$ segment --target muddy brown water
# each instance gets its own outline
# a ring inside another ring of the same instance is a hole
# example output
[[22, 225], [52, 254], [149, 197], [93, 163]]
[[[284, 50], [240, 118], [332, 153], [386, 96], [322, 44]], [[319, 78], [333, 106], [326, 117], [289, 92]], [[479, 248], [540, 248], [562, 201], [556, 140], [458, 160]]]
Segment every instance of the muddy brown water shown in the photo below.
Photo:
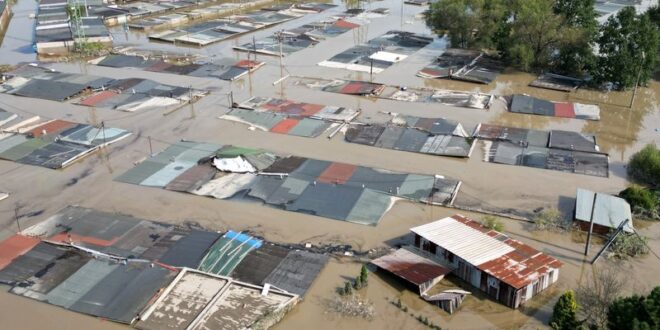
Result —
[[[627, 108], [631, 92], [605, 94], [591, 91], [580, 91], [570, 94], [526, 87], [534, 76], [522, 73], [506, 72], [490, 85], [479, 85], [443, 80], [428, 80], [415, 77], [414, 73], [430, 62], [444, 44], [439, 41], [373, 77], [374, 81], [396, 85], [482, 91], [498, 94], [523, 93], [558, 101], [597, 102], [601, 107], [601, 121], [587, 121], [507, 113], [500, 102], [487, 111], [439, 105], [378, 100], [315, 91], [295, 84], [295, 77], [278, 86], [271, 85], [280, 75], [277, 58], [258, 56], [268, 64], [252, 75], [231, 83], [214, 80], [124, 69], [114, 69], [75, 64], [53, 64], [55, 68], [64, 72], [80, 72], [117, 78], [141, 77], [175, 85], [208, 89], [212, 93], [198, 102], [166, 116], [161, 110], [125, 113], [0, 94], [0, 107], [27, 117], [31, 115], [95, 123], [105, 121], [106, 125], [132, 130], [133, 136], [64, 170], [57, 171], [0, 161], [0, 190], [11, 192], [10, 198], [0, 202], [0, 240], [15, 232], [14, 206], [20, 204], [21, 225], [25, 227], [43, 220], [67, 205], [78, 205], [172, 223], [193, 220], [213, 230], [249, 230], [270, 240], [284, 243], [349, 244], [361, 251], [404, 242], [409, 228], [458, 212], [480, 218], [478, 214], [408, 202], [397, 203], [383, 218], [377, 227], [369, 227], [277, 210], [259, 205], [216, 200], [116, 182], [112, 179], [149, 155], [148, 135], [152, 138], [154, 152], [162, 151], [169, 143], [182, 139], [264, 148], [283, 153], [415, 173], [441, 174], [464, 181], [455, 204], [498, 211], [512, 211], [528, 214], [538, 207], [558, 206], [570, 214], [576, 187], [581, 187], [614, 194], [627, 186], [624, 163], [647, 143], [659, 142], [660, 113], [658, 109], [660, 85], [656, 82], [640, 90], [632, 110]], [[601, 148], [610, 154], [610, 177], [602, 178], [521, 167], [483, 163], [481, 147], [477, 147], [471, 158], [466, 160], [381, 149], [346, 143], [341, 135], [311, 139], [248, 130], [245, 125], [216, 119], [227, 111], [227, 94], [231, 91], [238, 102], [252, 96], [285, 97], [301, 101], [360, 108], [364, 111], [361, 120], [383, 120], [382, 111], [459, 120], [469, 131], [481, 121], [528, 128], [573, 130], [596, 135]], [[326, 311], [325, 302], [347, 278], [358, 273], [360, 265], [344, 260], [333, 260], [320, 275], [301, 304], [285, 317], [275, 329], [336, 329], [351, 328], [374, 329], [424, 329], [423, 325], [388, 302], [398, 298], [416, 315], [420, 314], [444, 328], [467, 329], [516, 328], [543, 328], [551, 313], [553, 303], [561, 292], [589, 279], [593, 268], [583, 262], [583, 243], [578, 243], [570, 233], [536, 233], [527, 223], [504, 219], [507, 233], [562, 261], [559, 283], [520, 310], [511, 310], [478, 295], [468, 297], [458, 312], [451, 316], [428, 304], [390, 277], [372, 274], [369, 287], [360, 294], [374, 303], [377, 315], [373, 321], [340, 317]], [[368, 8], [389, 7], [393, 11], [388, 18], [370, 20], [369, 26], [322, 42], [315, 47], [285, 57], [286, 73], [296, 76], [370, 80], [368, 74], [318, 67], [317, 63], [359, 42], [373, 38], [395, 27], [418, 32], [428, 32], [416, 15], [424, 8], [405, 6], [402, 21], [400, 1], [387, 0], [370, 4]], [[118, 329], [126, 327], [71, 312], [0, 291], [0, 329]], [[660, 262], [651, 255], [633, 261], [615, 262], [602, 259], [595, 268], [620, 267], [626, 278], [626, 292], [645, 292], [655, 285], [660, 285]], [[252, 34], [199, 50], [147, 43], [136, 34], [128, 34], [128, 39], [119, 43], [212, 56], [247, 57], [231, 51], [231, 45], [251, 41]], [[282, 28], [290, 28], [341, 12], [341, 8], [319, 15], [310, 15], [254, 34], [258, 39]], [[648, 237], [651, 248], [660, 253], [660, 224], [639, 225], [639, 233]], [[1, 59], [10, 61], [3, 51]]]

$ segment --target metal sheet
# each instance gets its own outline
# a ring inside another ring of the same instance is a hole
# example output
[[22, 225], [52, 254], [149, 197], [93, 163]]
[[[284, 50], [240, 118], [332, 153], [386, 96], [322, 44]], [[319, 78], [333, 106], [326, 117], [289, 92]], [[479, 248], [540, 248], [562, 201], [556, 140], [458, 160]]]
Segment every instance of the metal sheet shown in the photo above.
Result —
[[156, 293], [174, 278], [175, 272], [159, 266], [152, 267], [146, 263], [134, 263], [127, 265], [120, 265], [90, 290], [70, 308], [71, 310], [104, 318], [118, 322], [130, 323]]
[[367, 225], [376, 226], [382, 217], [389, 208], [393, 202], [392, 196], [369, 189], [364, 189], [362, 193], [346, 218], [346, 221]]
[[270, 284], [278, 288], [303, 296], [311, 286], [313, 282], [325, 265], [329, 258], [327, 256], [306, 251], [291, 251], [287, 256], [267, 277], [262, 284]]
[[218, 233], [192, 229], [188, 234], [180, 238], [167, 252], [164, 256], [160, 258], [160, 262], [177, 267], [182, 267], [197, 268], [197, 267], [208, 250], [221, 235]]
[[336, 185], [321, 183], [316, 183], [308, 186], [297, 200], [285, 206], [287, 210], [315, 215], [340, 220], [345, 220], [362, 193], [363, 188], [343, 185]]

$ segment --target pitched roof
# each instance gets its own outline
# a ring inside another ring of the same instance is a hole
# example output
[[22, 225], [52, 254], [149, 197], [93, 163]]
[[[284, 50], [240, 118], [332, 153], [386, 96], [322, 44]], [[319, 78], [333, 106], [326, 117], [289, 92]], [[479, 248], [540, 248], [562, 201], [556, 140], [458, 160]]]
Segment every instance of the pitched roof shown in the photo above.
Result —
[[410, 229], [415, 233], [449, 251], [484, 272], [517, 289], [526, 286], [553, 269], [561, 267], [562, 263], [556, 259], [544, 254], [530, 246], [496, 231], [486, 228], [476, 221], [472, 220], [461, 215], [456, 215]]

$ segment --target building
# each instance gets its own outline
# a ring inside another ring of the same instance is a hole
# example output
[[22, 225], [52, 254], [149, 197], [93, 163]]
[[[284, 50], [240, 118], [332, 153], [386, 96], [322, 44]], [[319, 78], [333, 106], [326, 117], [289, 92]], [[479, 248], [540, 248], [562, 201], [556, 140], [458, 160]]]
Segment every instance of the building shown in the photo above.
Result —
[[633, 233], [634, 229], [632, 219], [631, 207], [624, 199], [603, 193], [598, 193], [584, 189], [578, 188], [576, 196], [576, 202], [574, 218], [574, 222], [582, 231], [589, 231], [591, 218], [593, 212], [593, 232], [604, 235], [617, 229], [622, 221], [628, 219], [629, 221], [623, 228], [624, 232]]
[[410, 229], [414, 234], [414, 246], [437, 257], [444, 264], [448, 264], [454, 269], [453, 274], [485, 292], [492, 298], [512, 308], [518, 308], [528, 300], [557, 281], [562, 263], [556, 259], [546, 255], [531, 247], [504, 234], [486, 228], [476, 221], [467, 218], [461, 215], [455, 215], [440, 220], [416, 227]]

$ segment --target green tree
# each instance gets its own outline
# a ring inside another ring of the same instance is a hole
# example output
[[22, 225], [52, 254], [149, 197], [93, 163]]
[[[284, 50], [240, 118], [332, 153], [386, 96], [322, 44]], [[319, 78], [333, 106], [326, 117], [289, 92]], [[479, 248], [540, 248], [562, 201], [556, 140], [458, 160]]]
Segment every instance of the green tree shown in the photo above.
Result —
[[626, 7], [610, 18], [601, 28], [598, 43], [599, 51], [598, 64], [593, 73], [595, 83], [613, 83], [615, 89], [623, 89], [634, 87], [638, 80], [640, 85], [646, 84], [655, 69], [660, 49], [660, 33], [657, 25], [651, 21], [650, 15], [645, 14], [637, 15], [633, 7]]
[[366, 266], [367, 265], [362, 265], [359, 277], [360, 281], [361, 282], [363, 286], [367, 286], [368, 282], [368, 270]]
[[646, 185], [654, 189], [660, 189], [660, 151], [655, 144], [649, 144], [632, 156], [627, 168], [628, 176], [633, 180], [641, 184]]
[[579, 324], [576, 315], [578, 307], [574, 292], [570, 290], [561, 295], [554, 307], [552, 316], [550, 320], [550, 328], [557, 330], [572, 330], [577, 328]]
[[508, 15], [508, 10], [506, 4], [507, 0], [439, 0], [431, 5], [430, 9], [426, 14], [426, 23], [429, 27], [438, 32], [446, 31], [451, 43], [452, 47], [461, 48], [492, 48], [495, 44], [495, 36]]
[[554, 2], [550, 0], [514, 0], [513, 20], [510, 24], [508, 35], [500, 35], [499, 50], [508, 62], [525, 71], [529, 71], [533, 69], [543, 69], [548, 67], [552, 56], [570, 34], [563, 18], [555, 13], [553, 8]]
[[655, 287], [648, 296], [641, 296], [635, 295], [617, 299], [609, 306], [608, 315], [608, 327], [611, 329], [630, 329], [635, 330], [656, 329], [660, 328], [660, 287]]
[[437, 31], [446, 31], [450, 39], [452, 47], [465, 48], [473, 46], [474, 39], [474, 33], [478, 27], [479, 23], [479, 18], [476, 13], [478, 11], [473, 0], [441, 0], [432, 4], [426, 16], [426, 22], [428, 26]]
[[585, 76], [595, 68], [596, 58], [593, 49], [598, 32], [598, 23], [596, 19], [597, 15], [594, 8], [595, 0], [557, 0], [554, 5], [554, 12], [563, 17], [567, 32], [563, 43], [559, 46], [558, 53], [553, 61], [553, 71], [572, 76]]
[[343, 293], [344, 295], [348, 295], [352, 294], [353, 289], [350, 281], [346, 281], [344, 287]]

